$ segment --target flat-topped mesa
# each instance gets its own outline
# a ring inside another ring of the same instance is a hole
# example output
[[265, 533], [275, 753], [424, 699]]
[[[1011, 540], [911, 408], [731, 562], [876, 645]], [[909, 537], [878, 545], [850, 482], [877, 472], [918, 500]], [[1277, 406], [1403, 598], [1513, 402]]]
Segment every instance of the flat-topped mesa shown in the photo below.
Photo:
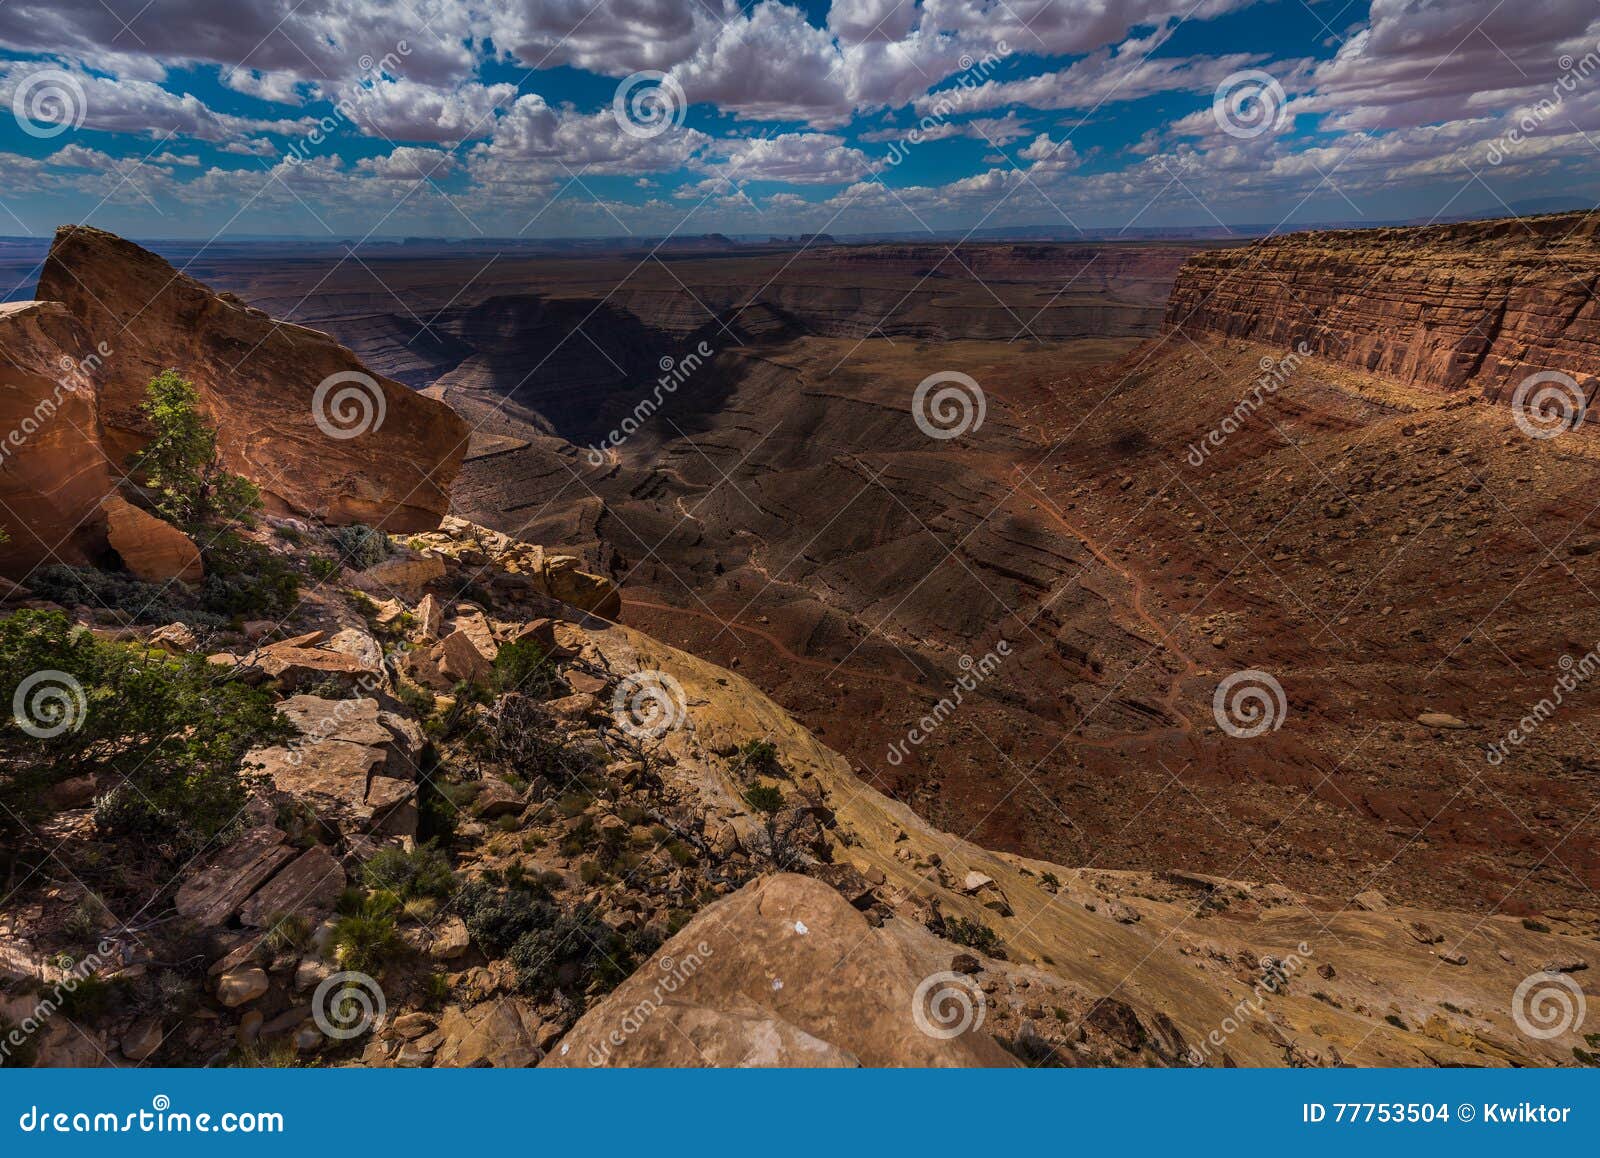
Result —
[[1600, 214], [1572, 214], [1411, 228], [1306, 232], [1264, 239], [1241, 248], [1196, 254], [1183, 265], [1169, 302], [1165, 323], [1191, 334], [1209, 333], [1293, 349], [1304, 341], [1313, 355], [1438, 390], [1478, 389], [1487, 400], [1506, 399], [1529, 374], [1550, 370], [1571, 376], [1592, 398], [1600, 371], [1600, 302], [1594, 296], [1600, 272]]
[[397, 531], [432, 529], [442, 517], [467, 443], [467, 425], [447, 407], [367, 368], [355, 354], [324, 333], [274, 319], [227, 293], [219, 294], [172, 268], [165, 260], [115, 235], [85, 226], [65, 226], [59, 230], [40, 277], [37, 297], [63, 303], [99, 355], [89, 370], [98, 399], [100, 434], [109, 461], [118, 467], [151, 436], [139, 409], [150, 379], [171, 367], [194, 383], [219, 436], [219, 450], [227, 466], [258, 484], [269, 509], [305, 515], [336, 524], [362, 522]]

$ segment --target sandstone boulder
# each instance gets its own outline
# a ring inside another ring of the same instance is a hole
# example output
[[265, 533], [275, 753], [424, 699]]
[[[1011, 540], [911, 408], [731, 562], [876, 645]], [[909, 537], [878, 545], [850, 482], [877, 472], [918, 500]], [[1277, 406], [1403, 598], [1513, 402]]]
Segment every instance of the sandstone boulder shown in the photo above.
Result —
[[197, 583], [205, 576], [199, 549], [189, 537], [176, 527], [134, 506], [117, 494], [105, 496], [99, 507], [105, 517], [108, 542], [130, 572], [145, 582], [163, 584], [173, 581]]
[[148, 440], [150, 432], [139, 410], [147, 384], [158, 373], [175, 366], [196, 385], [209, 420], [217, 427], [223, 464], [259, 484], [269, 510], [313, 516], [334, 524], [359, 522], [394, 530], [432, 529], [447, 509], [449, 490], [467, 446], [467, 425], [447, 407], [367, 369], [353, 353], [322, 332], [277, 321], [228, 294], [221, 295], [175, 270], [161, 258], [115, 235], [83, 225], [59, 229], [39, 279], [38, 297], [63, 304], [91, 341], [105, 340], [117, 351], [89, 371], [97, 392], [105, 455], [119, 464]]
[[914, 1009], [919, 986], [948, 962], [923, 958], [888, 925], [877, 929], [830, 886], [804, 876], [784, 874], [757, 880], [701, 912], [626, 981], [583, 1016], [542, 1063], [549, 1066], [1006, 1066], [1017, 1062], [977, 1025], [952, 1037], [936, 1037], [920, 1029]]
[[79, 325], [59, 303], [31, 301], [0, 304], [0, 509], [14, 514], [6, 519], [9, 541], [0, 544], [0, 572], [20, 578], [42, 563], [86, 564], [103, 548], [103, 524], [96, 507], [112, 486], [108, 460], [100, 451], [98, 406], [91, 381], [78, 366], [96, 352]]

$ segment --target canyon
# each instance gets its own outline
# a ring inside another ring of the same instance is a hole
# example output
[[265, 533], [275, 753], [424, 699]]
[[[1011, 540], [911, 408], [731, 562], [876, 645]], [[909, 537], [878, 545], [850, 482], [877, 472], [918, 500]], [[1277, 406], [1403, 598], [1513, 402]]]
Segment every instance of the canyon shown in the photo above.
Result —
[[[378, 522], [387, 560], [314, 587], [285, 622], [161, 636], [97, 607], [67, 608], [102, 634], [188, 653], [261, 684], [328, 762], [306, 774], [277, 747], [250, 840], [184, 869], [177, 906], [213, 917], [204, 955], [220, 1013], [159, 1056], [195, 1061], [264, 1034], [365, 1064], [1559, 1064], [1592, 1059], [1593, 1040], [1522, 1033], [1510, 997], [1534, 968], [1582, 988], [1600, 922], [1596, 709], [1581, 681], [1600, 668], [1594, 508], [1600, 449], [1581, 421], [1525, 434], [1512, 401], [1528, 375], [1559, 371], [1592, 388], [1592, 296], [1572, 277], [1596, 258], [1586, 217], [1301, 235], [1212, 249], [1182, 243], [847, 246], [537, 258], [195, 256], [182, 269], [98, 231], [64, 230], [31, 302], [0, 315], [6, 413], [27, 414], [56, 361], [126, 331], [139, 353], [87, 365], [78, 422], [93, 438], [36, 440], [4, 500], [67, 527], [109, 462], [139, 442], [134, 387], [168, 364], [191, 368], [228, 465], [262, 484], [279, 557], [328, 551], [326, 526]], [[382, 845], [425, 840], [432, 792], [460, 802], [451, 866], [475, 890], [533, 878], [599, 937], [643, 933], [630, 976], [562, 995], [528, 988], [472, 914], [456, 936], [449, 905], [404, 926], [412, 956], [385, 976], [396, 1010], [353, 1054], [309, 1030], [305, 995], [330, 962], [256, 932], [292, 891], [316, 928]], [[444, 723], [497, 730], [519, 713], [514, 696], [464, 691], [530, 638], [556, 663], [543, 707], [563, 768], [497, 778]], [[311, 389], [330, 373], [366, 374], [388, 416], [359, 439], [317, 438]], [[618, 744], [614, 717], [641, 672], [670, 676], [682, 719], [642, 744]], [[45, 967], [74, 890], [7, 924], [6, 959]], [[987, 1032], [932, 1033], [908, 1015], [937, 976], [990, 1017]], [[619, 1045], [613, 1028], [696, 953], [714, 962]], [[95, 1049], [141, 1061], [144, 1025], [95, 1035]], [[90, 809], [66, 807], [53, 821], [63, 840], [93, 841]], [[609, 876], [595, 860], [608, 832], [640, 862]], [[324, 736], [306, 723], [347, 703], [363, 705]], [[443, 1009], [414, 959], [443, 964]], [[94, 1062], [74, 1037], [55, 1033], [56, 1056]], [[82, 560], [113, 567], [104, 542], [84, 541]], [[961, 405], [917, 407], [930, 382]], [[10, 564], [22, 584], [42, 557], [36, 548]], [[442, 714], [414, 709], [419, 681]], [[1260, 699], [1228, 699], [1241, 676]]]
[[[1592, 452], [1586, 439], [1529, 440], [1507, 419], [1516, 378], [1563, 367], [1588, 391], [1594, 371], [1591, 222], [1573, 215], [1425, 228], [1303, 233], [1210, 250], [1182, 244], [823, 247], [758, 255], [637, 254], [618, 261], [350, 262], [318, 272], [309, 293], [285, 290], [308, 275], [230, 263], [223, 277], [244, 296], [336, 334], [383, 371], [449, 403], [474, 430], [454, 502], [468, 518], [572, 551], [622, 586], [625, 619], [749, 677], [850, 758], [857, 773], [944, 827], [1008, 850], [1074, 863], [1227, 872], [1249, 864], [1295, 887], [1358, 889], [1380, 871], [1434, 902], [1472, 907], [1587, 905], [1600, 860], [1589, 814], [1596, 802], [1585, 702], [1495, 769], [1481, 752], [1547, 694], [1561, 656], [1582, 657], [1600, 636], [1588, 603]], [[1213, 726], [1210, 695], [1228, 673], [1264, 668], [1287, 689], [1288, 722], [1245, 744]], [[927, 437], [910, 418], [917, 383], [951, 370], [979, 383], [988, 409], [982, 427], [947, 441]], [[891, 758], [964, 669], [1004, 640], [1011, 654], [946, 727]], [[1194, 451], [1286, 357], [1290, 373], [1215, 454]], [[1455, 732], [1416, 723], [1427, 712], [1469, 721]], [[616, 439], [642, 401], [651, 412]]]

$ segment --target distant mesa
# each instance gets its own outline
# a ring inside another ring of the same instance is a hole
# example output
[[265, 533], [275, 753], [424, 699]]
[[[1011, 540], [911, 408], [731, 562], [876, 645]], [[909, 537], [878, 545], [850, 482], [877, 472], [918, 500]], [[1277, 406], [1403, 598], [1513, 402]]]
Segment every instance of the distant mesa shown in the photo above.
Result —
[[1583, 384], [1600, 374], [1600, 308], [1589, 285], [1600, 253], [1600, 217], [1573, 213], [1410, 228], [1309, 232], [1262, 239], [1242, 247], [1196, 254], [1181, 268], [1168, 305], [1165, 324], [1192, 334], [1208, 333], [1290, 349], [1306, 342], [1310, 353], [1364, 372], [1386, 375], [1414, 385], [1449, 391], [1472, 386], [1491, 402], [1507, 398], [1529, 374], [1554, 368]]

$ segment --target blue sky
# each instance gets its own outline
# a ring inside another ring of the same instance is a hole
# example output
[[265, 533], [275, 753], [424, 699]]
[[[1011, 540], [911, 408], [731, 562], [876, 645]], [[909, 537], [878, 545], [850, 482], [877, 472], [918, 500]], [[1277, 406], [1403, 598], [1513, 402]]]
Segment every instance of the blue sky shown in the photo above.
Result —
[[0, 234], [43, 234], [71, 219], [141, 237], [206, 237], [228, 233], [339, 237], [855, 233], [1039, 226], [1056, 229], [1379, 220], [1457, 215], [1600, 191], [1600, 6], [1593, 0], [840, 0], [789, 5], [767, 0], [447, 0], [12, 0], [0, 7], [0, 91], [13, 113], [0, 119]]

